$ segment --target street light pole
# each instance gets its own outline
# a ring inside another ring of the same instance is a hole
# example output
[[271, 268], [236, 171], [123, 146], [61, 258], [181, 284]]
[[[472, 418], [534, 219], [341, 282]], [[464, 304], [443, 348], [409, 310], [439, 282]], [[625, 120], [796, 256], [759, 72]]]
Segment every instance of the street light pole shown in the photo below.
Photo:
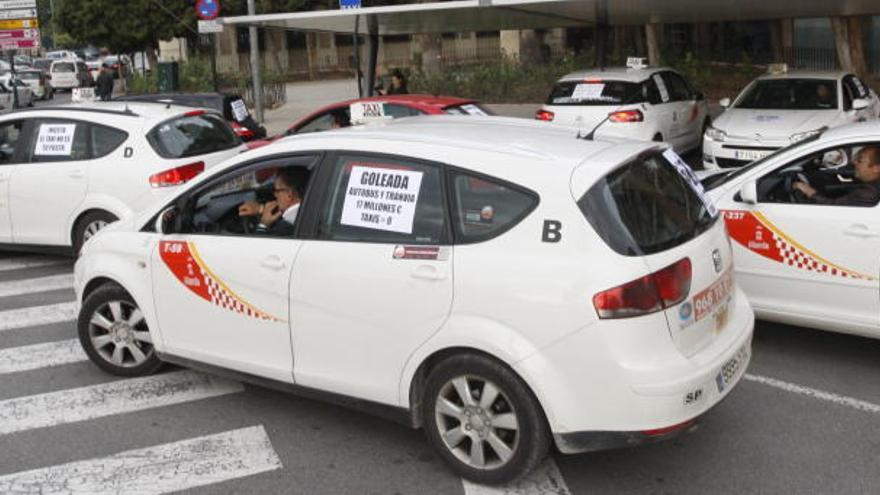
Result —
[[[260, 124], [264, 121], [263, 111], [262, 84], [260, 70], [259, 55], [258, 36], [257, 27], [252, 24], [249, 26], [250, 62], [252, 75], [253, 91], [256, 119]], [[248, 16], [255, 16], [255, 4], [254, 0], [248, 0]]]

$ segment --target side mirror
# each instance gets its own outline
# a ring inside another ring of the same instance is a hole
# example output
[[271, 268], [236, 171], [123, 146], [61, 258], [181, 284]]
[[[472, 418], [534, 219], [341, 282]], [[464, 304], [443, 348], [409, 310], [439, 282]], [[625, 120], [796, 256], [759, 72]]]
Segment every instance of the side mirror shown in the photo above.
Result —
[[869, 107], [869, 101], [865, 99], [861, 98], [858, 98], [853, 100], [852, 105], [853, 110], [857, 111], [865, 109]]
[[730, 98], [721, 98], [723, 99], [719, 100], [719, 105], [723, 108], [729, 108], [731, 103], [731, 102]]
[[753, 205], [757, 203], [757, 186], [755, 181], [749, 181], [742, 186], [739, 193], [740, 199], [745, 203]]
[[155, 224], [155, 232], [162, 234], [166, 234], [171, 233], [177, 216], [177, 206], [170, 206], [164, 210], [157, 216]]

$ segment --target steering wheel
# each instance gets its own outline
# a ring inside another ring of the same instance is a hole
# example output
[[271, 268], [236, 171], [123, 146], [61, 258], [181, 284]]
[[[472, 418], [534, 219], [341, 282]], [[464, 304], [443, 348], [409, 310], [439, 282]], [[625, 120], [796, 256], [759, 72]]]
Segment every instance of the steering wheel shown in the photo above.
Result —
[[801, 182], [810, 185], [809, 179], [802, 172], [791, 172], [784, 177], [783, 188], [788, 197], [789, 201], [792, 203], [804, 203], [808, 202], [808, 197], [800, 190], [794, 187], [794, 182]]

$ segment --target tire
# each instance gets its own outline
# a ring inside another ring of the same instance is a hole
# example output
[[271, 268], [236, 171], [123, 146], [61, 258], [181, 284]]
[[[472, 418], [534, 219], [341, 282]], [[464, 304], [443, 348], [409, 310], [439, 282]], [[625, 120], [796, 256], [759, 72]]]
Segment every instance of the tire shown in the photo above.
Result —
[[95, 290], [85, 299], [78, 317], [78, 333], [81, 345], [92, 362], [109, 373], [120, 376], [130, 377], [150, 375], [158, 371], [163, 364], [156, 355], [149, 329], [141, 312], [133, 298], [121, 287], [115, 284], [108, 283]]
[[[542, 408], [528, 387], [513, 371], [496, 361], [478, 354], [463, 354], [448, 358], [435, 367], [428, 376], [422, 399], [423, 423], [428, 440], [446, 462], [458, 475], [482, 484], [499, 484], [513, 482], [537, 467], [547, 455], [550, 445], [550, 434]], [[494, 399], [488, 399], [485, 394], [491, 385], [497, 393]], [[463, 400], [464, 390], [468, 390], [471, 396], [470, 401]], [[482, 465], [478, 454], [481, 449], [483, 453]]]
[[93, 235], [108, 224], [119, 220], [116, 216], [108, 212], [101, 210], [97, 210], [86, 214], [76, 223], [72, 238], [73, 249], [75, 254], [79, 253], [84, 243]]

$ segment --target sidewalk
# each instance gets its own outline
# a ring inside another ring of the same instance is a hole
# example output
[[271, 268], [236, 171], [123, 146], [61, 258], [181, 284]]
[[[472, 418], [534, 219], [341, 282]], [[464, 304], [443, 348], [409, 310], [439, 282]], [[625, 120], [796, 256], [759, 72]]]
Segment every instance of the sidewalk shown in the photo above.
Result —
[[[286, 87], [287, 95], [287, 102], [280, 107], [265, 112], [263, 124], [266, 128], [269, 135], [275, 135], [284, 131], [297, 120], [324, 106], [341, 101], [359, 97], [355, 79], [340, 79], [333, 80], [287, 83]], [[484, 105], [490, 110], [498, 115], [533, 119], [536, 112], [540, 107], [541, 103], [528, 103], [526, 104], [490, 104]]]

